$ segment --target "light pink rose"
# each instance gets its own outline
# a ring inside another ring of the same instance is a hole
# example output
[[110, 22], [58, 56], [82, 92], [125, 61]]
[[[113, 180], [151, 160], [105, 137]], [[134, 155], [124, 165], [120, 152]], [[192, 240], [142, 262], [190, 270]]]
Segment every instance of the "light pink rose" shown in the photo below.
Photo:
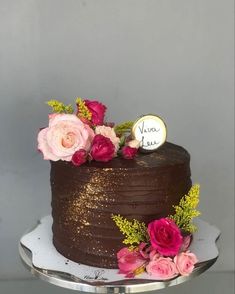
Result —
[[146, 265], [146, 270], [148, 274], [159, 280], [163, 280], [170, 279], [176, 276], [178, 272], [175, 264], [172, 260], [171, 258], [167, 257], [168, 258], [161, 257], [154, 259], [148, 263], [147, 267]]
[[157, 252], [157, 250], [156, 249], [152, 249], [149, 254], [149, 257], [150, 261], [153, 261], [159, 258], [160, 257], [162, 256]]
[[110, 139], [113, 144], [115, 147], [115, 153], [117, 152], [119, 148], [120, 138], [117, 137], [115, 131], [113, 130], [115, 129], [108, 126], [97, 126], [95, 130], [96, 135], [97, 134], [100, 134]]
[[180, 249], [181, 253], [183, 251], [187, 251], [187, 250], [189, 247], [191, 243], [192, 239], [192, 234], [189, 234], [184, 236], [183, 234], [183, 241], [182, 245]]
[[82, 149], [88, 151], [90, 148], [92, 140], [94, 136], [93, 130], [87, 125], [82, 122], [76, 115], [70, 114], [50, 114], [49, 117], [49, 126], [41, 130], [38, 135], [38, 148], [43, 154], [45, 160], [59, 161], [57, 160], [71, 161], [72, 156], [77, 150]]
[[146, 259], [141, 255], [139, 251], [130, 251], [127, 247], [123, 247], [117, 254], [118, 264], [119, 269], [119, 273], [126, 274], [126, 277], [134, 277], [135, 275], [135, 270], [136, 270], [141, 267], [146, 263]]
[[183, 252], [174, 257], [174, 261], [176, 265], [177, 269], [181, 275], [186, 276], [188, 276], [193, 270], [195, 265], [198, 261], [198, 260], [195, 254], [192, 253], [188, 251], [187, 252]]
[[129, 146], [129, 147], [138, 149], [140, 145], [140, 141], [135, 139], [132, 139], [134, 140], [129, 140], [131, 141], [127, 142], [127, 146]]

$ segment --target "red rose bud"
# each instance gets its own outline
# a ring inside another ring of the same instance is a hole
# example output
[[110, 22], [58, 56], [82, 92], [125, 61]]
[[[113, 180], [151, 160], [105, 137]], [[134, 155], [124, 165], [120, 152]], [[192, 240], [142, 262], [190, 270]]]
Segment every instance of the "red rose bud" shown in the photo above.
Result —
[[110, 160], [114, 157], [115, 151], [115, 147], [114, 145], [109, 138], [105, 137], [102, 135], [99, 134], [95, 136], [93, 140], [90, 153], [93, 159], [97, 161], [101, 161], [106, 162]]
[[93, 125], [103, 125], [104, 121], [104, 118], [106, 110], [106, 106], [101, 103], [97, 101], [84, 100], [86, 106], [91, 113], [92, 114], [91, 121]]
[[138, 150], [137, 148], [133, 148], [129, 146], [124, 146], [121, 151], [122, 151], [122, 156], [126, 159], [133, 159], [136, 155]]
[[72, 162], [75, 166], [79, 166], [86, 162], [87, 158], [87, 152], [83, 149], [81, 149], [77, 151], [73, 154], [72, 158]]

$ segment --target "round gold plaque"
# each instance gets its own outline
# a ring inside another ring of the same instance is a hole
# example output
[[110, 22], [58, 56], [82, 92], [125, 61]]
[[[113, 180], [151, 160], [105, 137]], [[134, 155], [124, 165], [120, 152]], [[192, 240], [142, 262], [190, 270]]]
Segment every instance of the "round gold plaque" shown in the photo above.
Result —
[[137, 140], [140, 141], [140, 146], [141, 150], [146, 151], [153, 151], [157, 149], [166, 141], [166, 137], [167, 133], [166, 126], [163, 120], [159, 117], [155, 115], [145, 115], [140, 118], [136, 120], [132, 128], [132, 137]]

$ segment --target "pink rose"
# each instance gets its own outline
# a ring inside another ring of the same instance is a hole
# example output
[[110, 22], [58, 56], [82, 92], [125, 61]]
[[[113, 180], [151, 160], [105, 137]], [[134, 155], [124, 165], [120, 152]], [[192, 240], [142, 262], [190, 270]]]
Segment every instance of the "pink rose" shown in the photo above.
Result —
[[136, 139], [132, 139], [134, 140], [131, 140], [127, 142], [127, 146], [134, 148], [137, 148], [137, 150], [140, 146], [140, 141]]
[[138, 150], [137, 148], [133, 148], [129, 146], [124, 146], [121, 151], [122, 151], [122, 156], [126, 159], [133, 159], [136, 155]]
[[168, 256], [172, 256], [177, 255], [182, 245], [183, 238], [181, 235], [180, 229], [178, 227], [175, 223], [175, 222], [170, 219], [166, 218], [163, 218], [158, 220], [153, 221], [148, 224], [148, 232], [150, 237], [150, 241], [153, 248], [157, 250], [161, 255]]
[[162, 256], [155, 250], [157, 249], [152, 249], [149, 254], [149, 257], [150, 261], [156, 260], [157, 259]]
[[148, 247], [147, 243], [141, 242], [138, 247], [138, 250], [142, 257], [146, 259], [149, 259], [150, 247]]
[[150, 263], [146, 266], [146, 270], [149, 275], [151, 275], [160, 280], [164, 280], [173, 278], [178, 273], [177, 270], [176, 266], [172, 260], [171, 258], [167, 257], [168, 258], [160, 257], [158, 258], [153, 260], [149, 262]]
[[118, 264], [119, 269], [119, 273], [126, 274], [127, 277], [133, 277], [135, 276], [135, 272], [138, 268], [142, 267], [146, 263], [146, 259], [141, 255], [139, 251], [130, 251], [127, 247], [123, 247], [117, 254]]
[[192, 253], [188, 251], [187, 252], [183, 252], [174, 257], [174, 261], [176, 265], [177, 269], [181, 275], [186, 276], [187, 276], [193, 271], [194, 267], [194, 266], [198, 261], [198, 260], [195, 254]]
[[110, 139], [111, 141], [115, 147], [115, 154], [118, 151], [119, 147], [120, 139], [117, 137], [115, 132], [114, 129], [108, 126], [97, 126], [95, 130], [96, 135], [97, 134], [100, 134]]
[[86, 150], [82, 149], [81, 149], [77, 151], [73, 154], [72, 159], [72, 163], [77, 166], [79, 166], [86, 162], [87, 158], [87, 154]]
[[191, 243], [192, 239], [192, 234], [189, 234], [184, 236], [183, 234], [183, 240], [182, 245], [180, 249], [180, 251], [186, 251], [189, 247]]
[[104, 122], [104, 118], [106, 110], [106, 106], [101, 103], [97, 101], [84, 100], [86, 106], [91, 113], [92, 114], [91, 121], [93, 125], [102, 125]]
[[82, 122], [76, 115], [70, 114], [50, 114], [49, 117], [49, 126], [41, 130], [38, 135], [38, 148], [43, 154], [45, 160], [59, 161], [57, 160], [71, 161], [73, 155], [77, 150], [82, 149], [88, 151], [90, 148], [92, 140], [94, 136], [93, 130], [87, 125]]
[[114, 157], [115, 151], [115, 147], [109, 138], [106, 137], [102, 135], [98, 134], [99, 135], [95, 135], [92, 145], [90, 153], [92, 158], [97, 161], [101, 161], [106, 162], [110, 160]]

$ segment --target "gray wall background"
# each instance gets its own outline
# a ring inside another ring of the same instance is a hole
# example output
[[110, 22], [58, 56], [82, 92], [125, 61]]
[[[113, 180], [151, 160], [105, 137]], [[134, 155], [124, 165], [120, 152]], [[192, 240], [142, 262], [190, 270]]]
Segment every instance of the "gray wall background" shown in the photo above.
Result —
[[48, 107], [43, 102], [53, 97], [70, 103], [78, 96], [99, 99], [108, 106], [108, 117], [116, 122], [128, 119], [135, 119], [138, 115], [150, 112], [154, 112], [164, 118], [168, 127], [168, 140], [187, 148], [192, 157], [191, 165], [193, 181], [201, 183], [201, 201], [200, 208], [204, 219], [220, 228], [222, 232], [220, 243], [220, 258], [211, 270], [218, 271], [234, 271], [234, 111], [233, 88], [234, 67], [233, 56], [233, 0], [227, 0], [97, 0], [0, 0], [0, 194], [0, 279], [7, 279], [31, 277], [23, 267], [18, 256], [17, 246], [20, 236], [42, 216], [50, 212], [49, 163], [42, 160], [36, 149], [36, 137], [39, 128], [47, 124]]

